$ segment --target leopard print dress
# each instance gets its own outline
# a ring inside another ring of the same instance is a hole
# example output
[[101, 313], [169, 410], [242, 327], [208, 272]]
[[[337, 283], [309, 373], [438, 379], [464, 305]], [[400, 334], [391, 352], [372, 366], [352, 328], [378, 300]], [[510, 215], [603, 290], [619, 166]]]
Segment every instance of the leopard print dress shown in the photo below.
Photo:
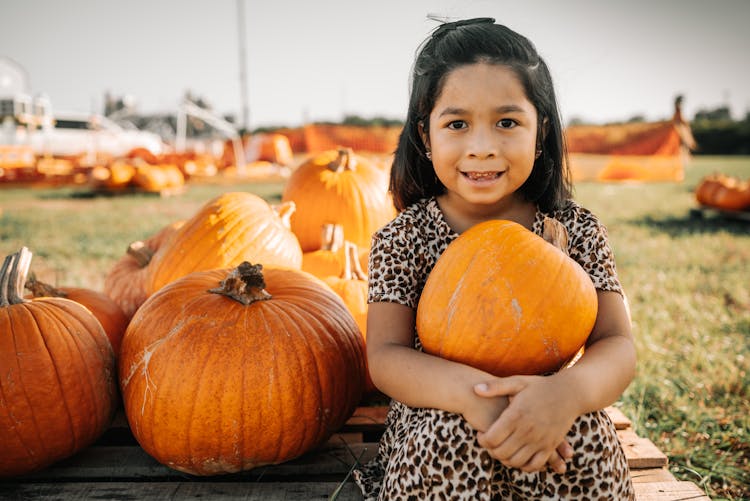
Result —
[[[627, 463], [612, 422], [603, 410], [579, 416], [566, 438], [575, 450], [565, 474], [557, 474], [550, 470], [528, 473], [502, 465], [477, 444], [475, 432], [461, 416], [437, 409], [413, 408], [393, 400], [386, 419], [386, 429], [381, 439], [376, 457], [354, 471], [354, 479], [362, 491], [365, 500], [465, 499], [470, 500], [634, 500], [634, 494]], [[435, 199], [429, 198], [414, 204], [374, 235], [370, 257], [369, 302], [396, 302], [416, 309], [427, 276], [448, 244], [458, 236], [448, 225]], [[561, 209], [547, 215], [537, 210], [532, 230], [540, 236], [545, 215], [559, 220], [569, 232], [568, 252], [589, 274], [597, 289], [622, 292], [605, 229], [593, 214], [571, 200]], [[414, 348], [421, 349], [417, 336]]]

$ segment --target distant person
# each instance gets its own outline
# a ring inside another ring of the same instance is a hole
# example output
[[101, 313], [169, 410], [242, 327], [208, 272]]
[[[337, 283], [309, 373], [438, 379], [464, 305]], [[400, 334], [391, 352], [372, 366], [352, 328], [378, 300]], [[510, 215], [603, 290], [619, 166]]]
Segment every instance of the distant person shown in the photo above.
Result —
[[[376, 458], [353, 472], [366, 500], [451, 499], [490, 500], [594, 499], [633, 500], [634, 493], [625, 456], [605, 407], [618, 399], [634, 377], [636, 354], [625, 304], [606, 230], [596, 217], [571, 199], [571, 180], [565, 167], [562, 128], [549, 70], [529, 40], [488, 17], [441, 24], [422, 45], [413, 67], [410, 102], [391, 171], [390, 188], [400, 214], [373, 236], [369, 265], [369, 305], [367, 344], [369, 368], [375, 385], [393, 399]], [[469, 227], [490, 219], [514, 220], [540, 236], [545, 215], [561, 221], [569, 233], [568, 253], [587, 271], [597, 290], [599, 313], [582, 357], [574, 366], [546, 376], [517, 376], [499, 378], [475, 368], [423, 353], [415, 327], [416, 308], [428, 275], [448, 244]]]
[[697, 144], [692, 133], [690, 123], [684, 119], [682, 112], [683, 95], [679, 95], [675, 97], [674, 106], [674, 113], [672, 119], [674, 125], [680, 138], [680, 154], [683, 160], [686, 162], [691, 158], [691, 152], [696, 150]]

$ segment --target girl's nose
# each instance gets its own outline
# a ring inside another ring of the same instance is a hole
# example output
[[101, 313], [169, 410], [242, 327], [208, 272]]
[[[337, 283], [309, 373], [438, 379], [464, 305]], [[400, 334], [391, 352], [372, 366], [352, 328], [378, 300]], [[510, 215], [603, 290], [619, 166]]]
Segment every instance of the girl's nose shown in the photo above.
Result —
[[470, 138], [467, 152], [470, 157], [480, 159], [492, 158], [498, 155], [498, 143], [496, 139], [490, 131], [480, 130], [475, 130]]

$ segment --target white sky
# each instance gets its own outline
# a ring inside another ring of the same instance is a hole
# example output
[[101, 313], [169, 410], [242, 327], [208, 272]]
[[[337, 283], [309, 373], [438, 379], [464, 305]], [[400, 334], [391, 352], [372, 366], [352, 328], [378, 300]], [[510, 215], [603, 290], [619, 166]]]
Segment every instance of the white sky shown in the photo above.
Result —
[[[458, 18], [489, 16], [532, 39], [553, 72], [564, 121], [577, 117], [596, 122], [624, 120], [638, 114], [654, 120], [671, 116], [673, 96], [681, 92], [685, 97], [684, 112], [691, 118], [697, 109], [729, 105], [735, 118], [743, 117], [750, 107], [750, 0], [367, 0], [244, 0], [250, 128], [266, 125], [298, 125], [308, 120], [339, 120], [346, 114], [404, 119], [406, 109], [409, 71], [417, 47], [437, 24], [425, 17], [429, 13]], [[46, 93], [55, 109], [101, 112], [105, 90], [117, 95], [132, 94], [142, 113], [174, 111], [187, 88], [208, 101], [217, 112], [242, 116], [237, 11], [237, 0], [0, 0], [0, 54], [20, 64], [28, 73], [32, 93]]]

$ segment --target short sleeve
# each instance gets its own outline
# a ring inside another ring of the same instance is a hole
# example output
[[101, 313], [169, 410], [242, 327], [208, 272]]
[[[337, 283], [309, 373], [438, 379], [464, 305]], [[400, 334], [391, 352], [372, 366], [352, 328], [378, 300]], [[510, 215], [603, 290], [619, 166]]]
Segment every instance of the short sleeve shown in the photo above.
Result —
[[610, 245], [606, 228], [592, 213], [582, 208], [574, 219], [573, 230], [568, 228], [570, 238], [568, 251], [571, 258], [578, 262], [591, 278], [596, 289], [623, 293], [617, 273], [614, 253]]
[[416, 308], [420, 291], [420, 271], [419, 256], [414, 236], [402, 225], [391, 224], [376, 232], [372, 239], [368, 268], [368, 302], [392, 302]]

